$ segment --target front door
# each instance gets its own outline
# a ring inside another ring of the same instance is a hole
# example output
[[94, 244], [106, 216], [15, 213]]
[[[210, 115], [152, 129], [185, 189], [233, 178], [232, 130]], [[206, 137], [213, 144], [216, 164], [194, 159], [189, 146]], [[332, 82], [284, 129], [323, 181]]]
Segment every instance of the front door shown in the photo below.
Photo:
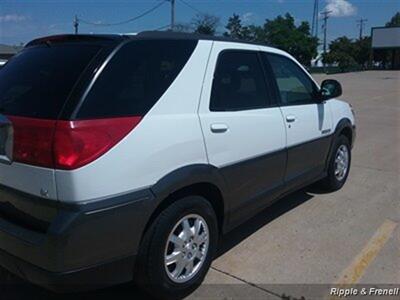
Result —
[[298, 181], [304, 182], [321, 174], [324, 169], [330, 145], [332, 130], [332, 122], [331, 113], [326, 102], [320, 103], [316, 102], [316, 94], [318, 87], [306, 72], [291, 58], [280, 55], [267, 53], [269, 54], [264, 54], [264, 59], [267, 58], [276, 80], [276, 85], [279, 91], [282, 112], [286, 128], [287, 136], [286, 146], [288, 150], [288, 162], [285, 180], [289, 185]]

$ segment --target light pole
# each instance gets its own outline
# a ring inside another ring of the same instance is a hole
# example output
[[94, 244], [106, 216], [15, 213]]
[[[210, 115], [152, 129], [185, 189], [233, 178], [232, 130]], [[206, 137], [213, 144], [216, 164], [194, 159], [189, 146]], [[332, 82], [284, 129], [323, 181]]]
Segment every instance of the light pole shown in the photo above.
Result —
[[171, 31], [173, 31], [175, 27], [175, 0], [170, 0], [171, 4], [171, 23], [170, 27]]
[[78, 34], [79, 26], [79, 20], [76, 14], [73, 22], [73, 23], [75, 34]]
[[[323, 50], [324, 58], [326, 57], [327, 49], [327, 22], [329, 18], [329, 14], [333, 11], [322, 11], [324, 12], [319, 13], [323, 15], [324, 25], [323, 23], [324, 35]], [[326, 72], [326, 64], [324, 59], [323, 64], [325, 74]]]
[[361, 41], [363, 34], [363, 30], [365, 23], [369, 20], [361, 18], [358, 21], [357, 19], [357, 24], [358, 24], [360, 28], [359, 34], [359, 38]]

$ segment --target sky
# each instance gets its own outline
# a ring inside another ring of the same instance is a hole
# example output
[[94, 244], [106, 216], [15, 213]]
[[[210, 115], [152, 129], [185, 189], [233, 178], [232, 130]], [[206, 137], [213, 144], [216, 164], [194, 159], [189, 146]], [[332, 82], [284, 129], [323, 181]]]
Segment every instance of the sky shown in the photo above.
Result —
[[[170, 21], [170, 3], [165, 0], [70, 0], [20, 0], [0, 0], [0, 44], [7, 44], [14, 45], [24, 43], [41, 36], [73, 32], [73, 19], [76, 14], [78, 18], [95, 23], [115, 23], [127, 20], [139, 15], [155, 6], [160, 5], [157, 9], [143, 17], [132, 22], [116, 26], [103, 26], [80, 23], [79, 33], [130, 33], [145, 30], [153, 30], [168, 25]], [[311, 23], [314, 1], [309, 0], [186, 0], [176, 0], [176, 23], [190, 23], [193, 17], [199, 13], [207, 13], [220, 17], [220, 24], [218, 31], [222, 33], [229, 17], [234, 13], [240, 15], [245, 25], [253, 24], [258, 25], [263, 24], [266, 19], [271, 19], [289, 12], [299, 24], [303, 20]], [[359, 31], [356, 20], [362, 18], [368, 20], [364, 30], [365, 34], [370, 34], [371, 27], [382, 26], [400, 9], [400, 0], [319, 0], [320, 10], [328, 9], [332, 11], [331, 17], [328, 21], [328, 42], [344, 34], [353, 39], [357, 37]], [[320, 28], [319, 35], [322, 39], [322, 29]]]

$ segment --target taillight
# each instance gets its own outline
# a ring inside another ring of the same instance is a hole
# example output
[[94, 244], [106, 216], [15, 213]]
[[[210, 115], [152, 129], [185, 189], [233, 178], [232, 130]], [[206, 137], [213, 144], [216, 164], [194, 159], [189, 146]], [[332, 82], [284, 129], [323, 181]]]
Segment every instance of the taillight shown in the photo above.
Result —
[[109, 150], [131, 131], [140, 121], [142, 117], [127, 117], [123, 118], [101, 119], [76, 121], [58, 121], [54, 141], [54, 157], [56, 169], [75, 169], [85, 165], [93, 161]]
[[104, 119], [87, 120], [69, 121], [62, 121], [44, 120], [10, 116], [9, 118], [13, 124], [14, 132], [14, 151], [13, 160], [28, 164], [58, 169], [71, 170], [81, 167], [95, 160], [108, 151], [127, 135], [131, 131], [137, 126], [142, 117], [128, 117]]
[[13, 160], [19, 162], [38, 166], [49, 167], [54, 167], [52, 149], [54, 133], [57, 121], [53, 120], [45, 120], [21, 117], [7, 116], [12, 124], [14, 133], [13, 142]]

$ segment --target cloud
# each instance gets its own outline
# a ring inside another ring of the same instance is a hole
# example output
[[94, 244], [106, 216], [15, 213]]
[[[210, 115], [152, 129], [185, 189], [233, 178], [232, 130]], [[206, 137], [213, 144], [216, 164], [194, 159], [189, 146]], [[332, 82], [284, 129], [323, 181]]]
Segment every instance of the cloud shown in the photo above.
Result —
[[7, 14], [5, 15], [0, 15], [0, 23], [3, 22], [19, 22], [24, 21], [28, 18], [26, 16], [15, 14]]
[[331, 11], [331, 16], [334, 17], [345, 17], [355, 15], [357, 12], [357, 8], [347, 0], [326, 0], [327, 4], [324, 10]]
[[241, 18], [243, 22], [243, 23], [247, 23], [251, 21], [252, 21], [252, 20], [254, 17], [255, 16], [254, 13], [250, 12], [246, 12], [248, 13], [244, 13]]

